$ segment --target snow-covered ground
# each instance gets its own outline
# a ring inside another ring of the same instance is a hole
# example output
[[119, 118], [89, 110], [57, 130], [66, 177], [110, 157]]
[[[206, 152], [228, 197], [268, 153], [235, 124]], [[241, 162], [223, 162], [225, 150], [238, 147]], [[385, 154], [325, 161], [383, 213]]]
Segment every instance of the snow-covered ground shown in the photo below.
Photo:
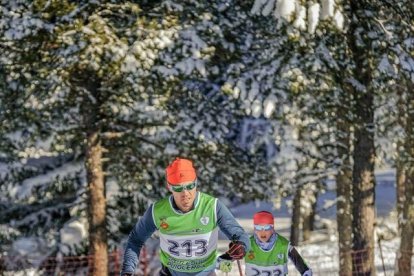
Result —
[[[376, 259], [377, 275], [391, 275], [394, 269], [396, 251], [399, 245], [399, 239], [395, 233], [397, 219], [392, 211], [395, 205], [395, 189], [394, 185], [395, 173], [391, 170], [386, 170], [376, 174], [378, 184], [376, 190], [377, 227], [375, 233], [376, 248], [375, 253]], [[310, 241], [297, 247], [303, 257], [313, 270], [315, 275], [339, 275], [338, 270], [338, 257], [337, 234], [335, 216], [335, 206], [334, 206], [320, 213], [316, 223], [316, 229], [312, 234]], [[251, 235], [253, 232], [253, 226], [252, 215], [256, 212], [262, 210], [271, 211], [275, 216], [275, 228], [278, 233], [289, 238], [290, 225], [290, 214], [287, 207], [288, 198], [282, 200], [281, 209], [274, 209], [273, 203], [260, 201], [248, 203], [231, 207], [230, 209], [244, 229]], [[335, 194], [334, 185], [328, 185], [328, 189], [326, 193], [321, 195], [318, 200], [318, 209], [325, 205], [327, 201], [335, 200]], [[220, 254], [225, 252], [228, 247], [228, 240], [221, 232], [219, 238], [218, 249]], [[160, 265], [158, 258], [153, 256], [149, 256], [150, 266], [153, 275]], [[218, 276], [233, 276], [240, 275], [236, 262], [231, 273], [225, 274], [218, 271]], [[28, 251], [27, 256], [39, 251], [38, 247], [32, 247], [36, 250], [28, 250], [26, 241], [23, 246], [16, 245], [19, 249]], [[157, 252], [158, 241], [154, 240], [148, 243], [148, 251]], [[291, 263], [289, 266], [289, 275], [299, 275]], [[26, 270], [21, 275], [40, 275], [39, 272]], [[385, 236], [384, 240], [381, 241], [381, 248], [379, 247], [378, 236]], [[244, 262], [241, 261], [242, 270], [244, 271]], [[6, 275], [16, 275], [14, 271], [13, 274], [3, 274]], [[72, 234], [78, 232], [71, 231]], [[414, 276], [414, 266], [412, 273]]]
[[[383, 169], [385, 170], [380, 170], [375, 173], [377, 183], [375, 192], [376, 200], [376, 212], [378, 217], [387, 217], [396, 205], [395, 171], [391, 169]], [[254, 201], [236, 206], [231, 208], [230, 209], [236, 218], [251, 218], [254, 212], [262, 210], [271, 211], [276, 217], [290, 217], [291, 215], [287, 204], [293, 199], [288, 197], [281, 199], [280, 208], [276, 209], [273, 202], [258, 201]], [[336, 214], [336, 206], [334, 203], [331, 208], [326, 208], [327, 204], [333, 202], [336, 198], [335, 181], [327, 181], [327, 188], [325, 192], [319, 194], [317, 205], [318, 215], [322, 218], [333, 219], [334, 221]]]
[[[335, 226], [335, 221], [326, 222], [326, 228], [313, 232], [311, 239], [308, 243], [297, 246], [298, 250], [312, 269], [315, 275], [327, 275], [331, 276], [339, 275], [338, 270], [338, 255], [337, 238]], [[399, 238], [392, 234], [392, 230], [396, 229], [396, 219], [394, 215], [389, 217], [378, 219], [378, 226], [375, 233], [376, 235], [375, 240], [377, 241], [378, 235], [384, 236], [387, 240], [381, 240], [382, 257], [378, 242], [376, 241], [375, 260], [378, 276], [393, 275], [395, 258], [395, 252], [399, 245]], [[158, 241], [151, 239], [147, 244], [147, 257], [149, 261], [149, 275], [156, 275], [160, 265], [158, 256], [152, 256], [152, 252], [158, 252]], [[277, 232], [289, 238], [290, 218], [277, 218], [275, 222], [275, 228]], [[37, 271], [32, 269], [27, 269], [16, 274], [17, 271], [1, 274], [7, 276], [28, 275], [32, 276], [43, 275]], [[243, 219], [237, 218], [240, 224], [250, 235], [253, 231], [253, 224], [252, 219]], [[221, 233], [218, 245], [219, 254], [223, 253], [227, 250], [229, 241]], [[227, 274], [220, 271], [216, 271], [218, 276], [240, 276], [237, 263], [234, 263], [232, 271]], [[289, 275], [300, 275], [289, 262]], [[240, 261], [241, 268], [244, 276], [244, 261]], [[384, 273], [382, 260], [384, 260], [385, 273]], [[85, 274], [75, 274], [78, 275], [87, 275], [86, 271]], [[414, 266], [412, 272], [414, 276]]]

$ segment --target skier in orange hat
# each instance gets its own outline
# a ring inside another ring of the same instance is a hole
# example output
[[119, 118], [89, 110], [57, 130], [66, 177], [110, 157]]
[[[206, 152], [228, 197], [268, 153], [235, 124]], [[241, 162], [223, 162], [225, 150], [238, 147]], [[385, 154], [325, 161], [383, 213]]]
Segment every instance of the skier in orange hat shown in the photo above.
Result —
[[147, 239], [154, 231], [158, 230], [160, 237], [160, 258], [162, 265], [160, 275], [187, 276], [211, 276], [215, 275], [217, 252], [218, 232], [219, 228], [228, 238], [233, 240], [232, 245], [228, 250], [228, 254], [232, 260], [242, 259], [250, 246], [249, 238], [230, 212], [218, 199], [196, 190], [199, 184], [196, 171], [191, 160], [177, 157], [166, 169], [167, 188], [173, 195], [156, 202], [149, 207], [130, 233], [125, 251], [121, 276], [133, 275], [138, 262], [139, 255], [141, 248]]

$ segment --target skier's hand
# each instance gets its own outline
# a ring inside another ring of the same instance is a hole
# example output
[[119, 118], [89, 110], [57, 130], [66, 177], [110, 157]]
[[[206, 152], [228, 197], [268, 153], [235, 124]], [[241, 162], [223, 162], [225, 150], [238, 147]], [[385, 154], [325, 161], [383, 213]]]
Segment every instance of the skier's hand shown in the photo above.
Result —
[[233, 260], [238, 260], [242, 259], [245, 255], [246, 254], [245, 249], [245, 244], [240, 241], [231, 241], [229, 245], [229, 250], [225, 253]]

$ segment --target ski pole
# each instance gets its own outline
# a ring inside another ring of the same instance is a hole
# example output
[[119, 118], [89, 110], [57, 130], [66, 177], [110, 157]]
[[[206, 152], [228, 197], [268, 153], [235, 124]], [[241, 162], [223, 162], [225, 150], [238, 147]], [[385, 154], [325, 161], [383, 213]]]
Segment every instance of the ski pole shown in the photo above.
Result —
[[240, 260], [237, 260], [237, 263], [239, 271], [240, 276], [244, 276], [243, 275], [241, 267]]
[[[242, 270], [241, 267], [240, 260], [237, 260], [237, 263], [239, 271], [239, 275], [242, 276], [243, 276]], [[233, 235], [232, 237], [232, 241], [235, 242], [240, 238], [236, 235]]]

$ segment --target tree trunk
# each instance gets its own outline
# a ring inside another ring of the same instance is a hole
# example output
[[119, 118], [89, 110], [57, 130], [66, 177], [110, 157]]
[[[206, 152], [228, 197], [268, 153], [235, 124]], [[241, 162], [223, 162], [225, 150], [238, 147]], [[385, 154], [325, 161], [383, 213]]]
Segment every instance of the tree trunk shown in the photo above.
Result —
[[347, 31], [347, 41], [354, 64], [353, 75], [354, 82], [351, 86], [352, 90], [354, 113], [354, 130], [353, 173], [352, 175], [353, 187], [352, 191], [353, 195], [352, 212], [353, 226], [353, 275], [368, 275], [372, 276], [376, 275], [374, 259], [375, 188], [374, 168], [376, 155], [375, 154], [374, 135], [375, 131], [374, 114], [374, 93], [372, 85], [372, 71], [373, 65], [372, 40], [367, 36], [359, 36], [360, 32], [370, 32], [372, 28], [365, 12], [366, 8], [370, 4], [365, 0], [349, 0], [349, 6], [350, 12], [349, 16], [350, 20], [349, 28]]
[[375, 275], [374, 254], [374, 234], [375, 212], [375, 189], [374, 168], [375, 158], [374, 135], [373, 127], [374, 129], [373, 95], [368, 92], [360, 94], [356, 99], [356, 113], [359, 124], [355, 128], [355, 145], [353, 155], [354, 162], [353, 171], [353, 203], [352, 207], [353, 223], [353, 249], [356, 254], [354, 257], [354, 272], [359, 273], [356, 275]]
[[[402, 226], [401, 224], [403, 220], [403, 214], [405, 198], [406, 173], [406, 171], [404, 167], [404, 161], [402, 160], [401, 153], [399, 153], [397, 158], [396, 167], [396, 195], [397, 207], [398, 229], [398, 233], [401, 233]], [[398, 145], [398, 150], [401, 146], [401, 143], [397, 143]]]
[[301, 220], [301, 201], [302, 191], [303, 187], [301, 186], [299, 187], [298, 187], [294, 195], [292, 210], [291, 230], [290, 231], [290, 241], [293, 246], [294, 246], [298, 245], [300, 240]]
[[409, 154], [406, 166], [407, 177], [405, 183], [405, 196], [403, 212], [403, 220], [401, 223], [401, 240], [399, 249], [397, 255], [397, 267], [395, 275], [400, 276], [406, 276], [411, 275], [411, 260], [413, 253], [414, 223], [414, 165], [412, 160], [414, 160], [414, 105], [413, 84], [409, 82], [409, 87], [407, 95], [408, 101], [408, 116], [406, 124], [406, 150]]
[[88, 187], [88, 207], [89, 229], [89, 242], [90, 254], [92, 254], [91, 269], [93, 275], [104, 276], [108, 275], [108, 261], [107, 244], [106, 221], [106, 204], [104, 180], [102, 165], [102, 147], [98, 131], [92, 131], [87, 134], [86, 164]]
[[317, 204], [318, 190], [315, 184], [310, 184], [310, 189], [306, 189], [306, 197], [305, 197], [307, 201], [310, 201], [305, 204], [311, 208], [306, 208], [306, 209], [303, 215], [303, 241], [309, 241], [311, 236], [311, 233], [314, 229], [314, 224]]
[[[398, 229], [398, 233], [401, 233], [402, 222], [405, 197], [406, 171], [405, 165], [407, 162], [407, 151], [406, 142], [399, 140], [397, 143], [397, 149], [396, 172], [396, 195], [397, 207]], [[406, 88], [402, 88], [396, 87], [397, 95], [398, 99], [397, 102], [397, 121], [399, 126], [407, 132], [407, 121], [406, 117], [408, 116], [407, 111], [407, 104], [404, 98], [403, 94], [407, 92]]]
[[399, 248], [397, 255], [397, 267], [395, 275], [398, 276], [407, 276], [412, 275], [411, 272], [413, 249], [414, 225], [414, 166], [410, 164], [410, 168], [408, 170], [408, 175], [406, 183], [406, 199], [404, 203], [404, 217], [406, 218], [401, 225], [401, 240]]
[[87, 177], [87, 205], [89, 228], [89, 253], [92, 257], [89, 264], [90, 272], [95, 276], [108, 276], [108, 246], [106, 226], [106, 201], [104, 177], [102, 160], [103, 148], [101, 142], [101, 122], [103, 116], [100, 109], [103, 101], [100, 89], [101, 85], [101, 79], [97, 77], [96, 72], [83, 68], [75, 68], [71, 74], [71, 82], [74, 88], [83, 92], [83, 103], [81, 106], [81, 113], [83, 117], [83, 122], [86, 133], [85, 165]]
[[337, 124], [338, 140], [338, 146], [337, 148], [338, 156], [342, 161], [338, 170], [336, 177], [337, 207], [336, 217], [337, 221], [339, 258], [339, 270], [341, 276], [352, 276], [352, 257], [351, 253], [352, 249], [352, 211], [351, 207], [352, 191], [352, 173], [350, 161], [350, 155], [351, 141], [350, 134], [351, 130], [349, 121], [347, 117], [347, 111], [341, 107], [339, 107]]
[[412, 275], [411, 272], [413, 249], [414, 225], [414, 168], [412, 165], [409, 169], [409, 176], [406, 183], [407, 184], [406, 189], [406, 199], [404, 205], [404, 212], [406, 219], [401, 225], [401, 240], [399, 249], [397, 255], [397, 267], [395, 275], [398, 276], [407, 276]]

